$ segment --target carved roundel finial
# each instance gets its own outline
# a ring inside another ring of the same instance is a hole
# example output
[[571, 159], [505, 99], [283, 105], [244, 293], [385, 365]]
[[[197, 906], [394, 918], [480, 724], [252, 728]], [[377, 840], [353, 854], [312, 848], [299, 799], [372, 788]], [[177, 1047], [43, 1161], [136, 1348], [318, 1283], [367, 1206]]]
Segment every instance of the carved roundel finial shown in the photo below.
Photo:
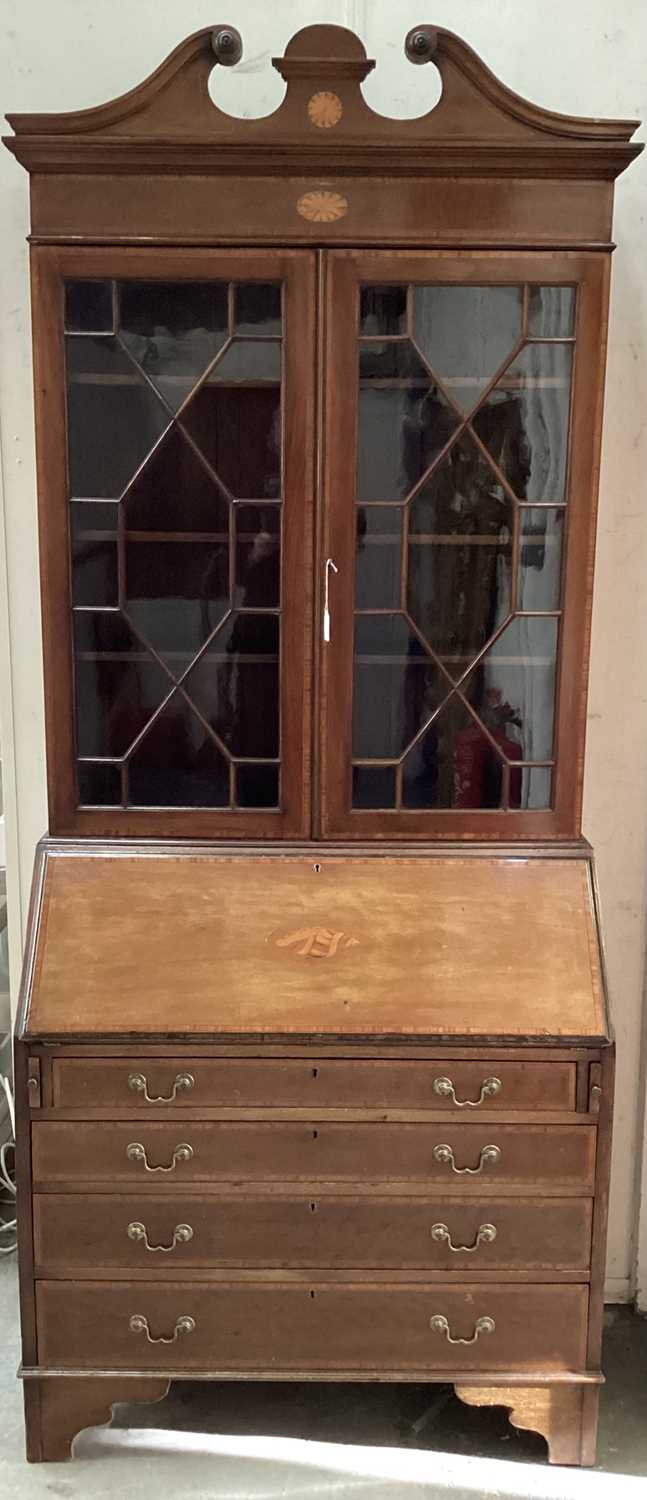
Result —
[[227, 26], [212, 31], [211, 43], [217, 62], [224, 66], [232, 66], [238, 63], [242, 56], [243, 48], [241, 35], [235, 28]]
[[410, 62], [417, 64], [424, 64], [432, 59], [437, 49], [438, 42], [437, 33], [434, 28], [427, 26], [419, 26], [412, 29], [408, 34], [405, 41], [405, 53]]

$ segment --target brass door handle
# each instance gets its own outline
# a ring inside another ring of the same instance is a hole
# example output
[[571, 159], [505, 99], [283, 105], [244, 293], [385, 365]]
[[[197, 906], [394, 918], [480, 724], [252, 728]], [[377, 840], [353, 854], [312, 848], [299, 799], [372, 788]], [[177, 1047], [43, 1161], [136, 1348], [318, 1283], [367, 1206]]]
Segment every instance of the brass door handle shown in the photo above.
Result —
[[480, 1336], [494, 1333], [496, 1327], [494, 1319], [488, 1316], [479, 1317], [476, 1321], [473, 1336], [469, 1338], [456, 1338], [451, 1335], [448, 1320], [444, 1315], [433, 1315], [430, 1319], [429, 1327], [433, 1332], [444, 1334], [448, 1343], [456, 1345], [460, 1344], [465, 1345], [475, 1344]]
[[148, 1342], [154, 1344], [160, 1343], [165, 1344], [174, 1344], [180, 1336], [192, 1333], [195, 1329], [195, 1321], [191, 1316], [183, 1315], [177, 1319], [172, 1336], [151, 1336], [147, 1318], [142, 1315], [132, 1315], [129, 1320], [129, 1330], [134, 1333], [144, 1333]]
[[176, 1245], [190, 1242], [193, 1237], [193, 1228], [187, 1224], [179, 1224], [175, 1226], [172, 1235], [171, 1243], [166, 1245], [162, 1244], [154, 1245], [150, 1243], [145, 1225], [138, 1221], [133, 1221], [128, 1225], [127, 1232], [129, 1239], [138, 1242], [143, 1242], [146, 1251], [168, 1253], [172, 1251]]
[[183, 1142], [178, 1144], [173, 1150], [171, 1163], [167, 1166], [161, 1165], [151, 1166], [148, 1161], [146, 1149], [140, 1142], [132, 1142], [127, 1147], [127, 1156], [129, 1161], [142, 1163], [146, 1172], [173, 1172], [178, 1162], [191, 1160], [194, 1154], [192, 1146]]
[[435, 1146], [433, 1152], [434, 1159], [441, 1164], [449, 1164], [453, 1173], [475, 1175], [481, 1173], [486, 1165], [494, 1165], [501, 1159], [501, 1149], [495, 1145], [484, 1146], [480, 1151], [479, 1162], [476, 1167], [456, 1167], [455, 1162], [453, 1148], [443, 1143]]
[[478, 1107], [483, 1103], [485, 1098], [497, 1095], [502, 1087], [501, 1080], [494, 1076], [486, 1078], [481, 1084], [479, 1096], [476, 1100], [469, 1099], [459, 1100], [456, 1096], [454, 1082], [448, 1077], [443, 1076], [433, 1079], [433, 1092], [444, 1098], [451, 1098], [453, 1104], [459, 1108], [469, 1107], [474, 1108]]
[[146, 1076], [142, 1073], [131, 1073], [128, 1078], [128, 1087], [131, 1091], [141, 1093], [146, 1103], [168, 1103], [174, 1101], [178, 1093], [191, 1091], [195, 1084], [194, 1076], [187, 1072], [181, 1072], [176, 1075], [171, 1091], [168, 1095], [151, 1096], [148, 1092], [148, 1084]]
[[451, 1234], [447, 1225], [441, 1222], [433, 1224], [430, 1233], [433, 1240], [438, 1243], [445, 1243], [448, 1249], [453, 1253], [474, 1253], [480, 1245], [493, 1243], [497, 1236], [497, 1228], [492, 1224], [486, 1223], [479, 1226], [473, 1244], [469, 1246], [465, 1245], [454, 1245], [451, 1238]]

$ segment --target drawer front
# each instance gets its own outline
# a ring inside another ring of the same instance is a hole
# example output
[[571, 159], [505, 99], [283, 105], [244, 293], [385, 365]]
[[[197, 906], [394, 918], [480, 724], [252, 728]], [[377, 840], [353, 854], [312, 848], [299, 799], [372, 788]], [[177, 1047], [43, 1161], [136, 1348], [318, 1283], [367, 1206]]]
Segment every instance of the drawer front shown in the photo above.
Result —
[[81, 1131], [76, 1123], [45, 1121], [32, 1124], [33, 1174], [36, 1185], [83, 1179], [90, 1183], [130, 1182], [157, 1188], [203, 1182], [288, 1180], [427, 1181], [480, 1194], [508, 1184], [532, 1185], [535, 1190], [559, 1192], [562, 1187], [583, 1193], [593, 1184], [596, 1127], [480, 1124], [329, 1123], [310, 1125], [299, 1122], [192, 1122], [152, 1123], [141, 1121], [127, 1123], [86, 1123]]
[[54, 1106], [88, 1110], [109, 1108], [119, 1113], [172, 1107], [181, 1112], [188, 1107], [279, 1107], [326, 1108], [345, 1107], [463, 1109], [467, 1112], [517, 1109], [532, 1110], [572, 1110], [575, 1106], [575, 1063], [561, 1062], [501, 1062], [484, 1057], [482, 1061], [458, 1061], [442, 1056], [434, 1061], [381, 1061], [329, 1059], [160, 1059], [133, 1054], [131, 1058], [107, 1059], [59, 1058], [52, 1063]]
[[269, 1268], [293, 1267], [456, 1270], [469, 1274], [472, 1269], [573, 1270], [586, 1274], [590, 1256], [592, 1200], [573, 1198], [538, 1203], [525, 1199], [464, 1199], [384, 1197], [359, 1198], [322, 1193], [316, 1199], [308, 1195], [198, 1196], [41, 1194], [34, 1199], [34, 1244], [38, 1274], [124, 1269], [174, 1278], [186, 1268], [232, 1267]]
[[576, 1370], [584, 1367], [588, 1296], [585, 1286], [435, 1285], [431, 1287], [359, 1285], [229, 1283], [209, 1286], [178, 1282], [77, 1283], [41, 1281], [36, 1284], [39, 1362], [66, 1368], [208, 1369], [215, 1374], [229, 1370], [306, 1371], [409, 1370]]

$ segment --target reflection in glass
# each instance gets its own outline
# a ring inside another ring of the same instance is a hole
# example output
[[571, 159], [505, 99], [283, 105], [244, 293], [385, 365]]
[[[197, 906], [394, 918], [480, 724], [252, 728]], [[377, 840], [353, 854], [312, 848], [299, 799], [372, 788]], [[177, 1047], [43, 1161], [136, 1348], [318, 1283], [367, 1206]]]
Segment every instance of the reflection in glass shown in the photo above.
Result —
[[281, 377], [281, 345], [279, 340], [272, 341], [245, 339], [234, 339], [218, 361], [207, 380], [207, 385], [223, 381], [269, 382], [279, 384]]
[[236, 607], [272, 608], [278, 606], [280, 593], [280, 536], [281, 514], [280, 507], [275, 505], [257, 506], [240, 505], [235, 508], [236, 536]]
[[361, 503], [367, 501], [392, 501], [406, 498], [456, 430], [460, 420], [440, 391], [431, 384], [383, 385], [366, 381], [360, 390], [359, 403], [357, 499]]
[[427, 655], [419, 640], [410, 630], [403, 615], [357, 615], [355, 623], [355, 652], [353, 706], [353, 757], [362, 759], [395, 758], [402, 753], [420, 728], [447, 696], [451, 685]]
[[402, 509], [369, 505], [357, 509], [357, 523], [355, 605], [356, 609], [398, 608], [400, 602], [401, 544]]
[[281, 414], [280, 387], [269, 384], [265, 386], [241, 385], [228, 387], [210, 383], [198, 390], [182, 414], [182, 423], [231, 495], [245, 499], [279, 498], [281, 490]]
[[503, 475], [519, 499], [534, 502], [560, 502], [564, 500], [568, 446], [572, 352], [572, 344], [527, 344], [473, 418], [474, 429], [496, 461]]
[[407, 286], [362, 286], [361, 291], [360, 320], [361, 335], [396, 335], [406, 333]]
[[85, 280], [65, 282], [65, 332], [99, 333], [113, 333], [113, 286], [112, 281]]
[[111, 502], [97, 502], [84, 501], [71, 503], [72, 575], [72, 603], [77, 606], [116, 606], [118, 602], [117, 524], [118, 506]]
[[497, 481], [490, 466], [473, 441], [466, 434], [456, 442], [411, 503], [407, 605], [412, 618], [455, 678], [461, 675], [470, 659], [481, 649], [510, 611], [511, 597], [510, 581], [513, 517], [513, 504]]
[[282, 324], [281, 303], [281, 285], [277, 283], [257, 283], [250, 282], [239, 284], [235, 289], [235, 311], [234, 324], [236, 333], [272, 335], [281, 333]]
[[[503, 753], [509, 758], [537, 761], [552, 760], [558, 620], [554, 617], [517, 616], [506, 627], [480, 663], [469, 675], [460, 688], [491, 731], [502, 735], [506, 742]], [[519, 754], [513, 755], [511, 748], [513, 744], [520, 747]]]
[[124, 282], [119, 285], [120, 315], [120, 335], [132, 357], [162, 394], [172, 410], [176, 411], [224, 344], [228, 331], [228, 296], [226, 284], [217, 282], [191, 283]]
[[247, 764], [237, 766], [236, 771], [237, 805], [241, 807], [256, 807], [277, 808], [279, 800], [279, 766], [262, 764], [258, 765]]
[[[403, 769], [403, 806], [407, 808], [496, 808], [501, 805], [503, 786], [503, 762], [497, 750], [458, 698], [454, 696], [439, 714], [426, 733], [405, 759]], [[511, 779], [520, 773], [512, 771]], [[516, 786], [513, 795], [518, 793]]]
[[100, 762], [79, 762], [78, 769], [79, 805], [116, 806], [121, 804], [121, 772], [120, 767]]
[[452, 398], [464, 412], [472, 409], [500, 366], [511, 354], [521, 334], [522, 293], [520, 287], [456, 286], [417, 286], [413, 289], [414, 337], [425, 358]]
[[152, 714], [173, 687], [167, 674], [143, 648], [119, 616], [108, 613], [83, 611], [75, 614], [75, 664], [77, 752], [82, 757], [120, 757], [126, 752]]
[[194, 655], [225, 616], [229, 606], [227, 543], [188, 542], [181, 538], [170, 536], [164, 540], [128, 541], [126, 545], [126, 600], [128, 613], [137, 630], [163, 656], [170, 659], [174, 654]]
[[561, 509], [520, 507], [520, 548], [518, 590], [518, 609], [536, 611], [559, 609], [561, 593], [562, 542], [565, 511]]
[[392, 341], [379, 341], [361, 342], [359, 346], [359, 371], [360, 383], [382, 381], [392, 381], [422, 388], [419, 394], [425, 394], [433, 380], [412, 344], [406, 340]]
[[531, 286], [529, 292], [528, 332], [530, 337], [547, 338], [573, 337], [575, 329], [575, 286]]
[[225, 539], [228, 532], [229, 507], [212, 476], [180, 429], [174, 425], [136, 476], [125, 498], [125, 526], [128, 531], [224, 533]]
[[356, 809], [394, 808], [396, 801], [396, 768], [379, 766], [373, 767], [355, 765], [353, 769], [352, 794], [352, 806]]
[[175, 693], [160, 715], [155, 720], [130, 758], [128, 772], [130, 805], [151, 806], [223, 807], [229, 805], [229, 771], [228, 764], [206, 729], [179, 693]]
[[279, 677], [278, 664], [279, 642], [279, 620], [278, 615], [260, 614], [240, 614], [226, 622], [211, 646], [192, 669], [185, 683], [186, 693], [231, 752], [237, 757], [272, 758], [279, 755]]
[[157, 396], [113, 337], [96, 338], [68, 335], [66, 339], [69, 485], [71, 498], [118, 498], [167, 425], [170, 418]]
[[552, 779], [552, 770], [548, 767], [528, 767], [521, 771], [521, 784], [520, 807], [527, 809], [545, 809], [551, 807]]

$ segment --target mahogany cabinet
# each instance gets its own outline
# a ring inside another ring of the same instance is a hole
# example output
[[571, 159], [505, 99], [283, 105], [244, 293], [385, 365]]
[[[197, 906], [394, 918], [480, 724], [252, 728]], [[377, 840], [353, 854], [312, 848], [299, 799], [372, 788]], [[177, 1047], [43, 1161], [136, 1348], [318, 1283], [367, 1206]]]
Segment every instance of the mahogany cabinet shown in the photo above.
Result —
[[613, 180], [635, 156], [634, 124], [554, 115], [508, 91], [457, 36], [422, 25], [406, 37], [407, 57], [441, 72], [441, 101], [417, 120], [389, 120], [368, 108], [360, 86], [373, 65], [352, 32], [323, 24], [299, 31], [276, 64], [287, 84], [283, 105], [266, 119], [232, 119], [210, 100], [209, 73], [240, 58], [241, 39], [230, 26], [196, 32], [140, 87], [104, 106], [67, 115], [11, 115], [8, 146], [31, 173], [32, 297], [50, 833], [38, 850], [17, 1040], [24, 1376], [29, 1457], [57, 1458], [118, 1399], [158, 1400], [172, 1378], [452, 1379], [464, 1401], [508, 1405], [514, 1422], [545, 1433], [552, 1461], [594, 1461], [613, 1071], [591, 849], [580, 836], [587, 672], [605, 353]]

